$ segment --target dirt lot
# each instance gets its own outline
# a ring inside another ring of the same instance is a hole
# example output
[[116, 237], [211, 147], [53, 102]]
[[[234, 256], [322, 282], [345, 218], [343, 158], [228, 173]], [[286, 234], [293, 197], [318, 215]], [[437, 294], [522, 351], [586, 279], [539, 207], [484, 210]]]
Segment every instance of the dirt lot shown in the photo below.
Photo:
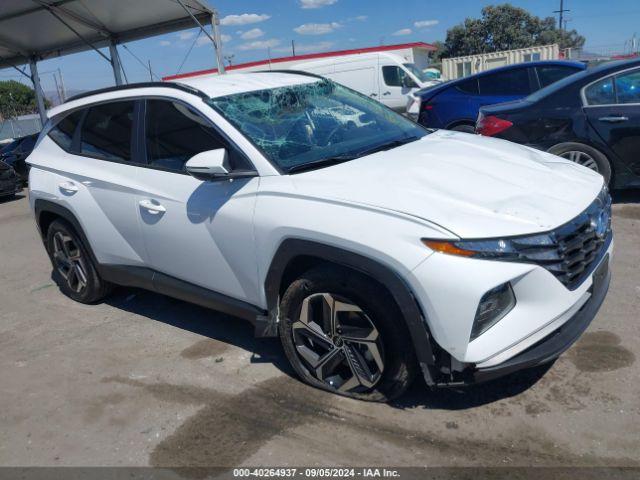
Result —
[[248, 323], [148, 292], [121, 289], [103, 305], [79, 306], [61, 295], [50, 279], [50, 268], [24, 197], [0, 203], [0, 465], [25, 466], [73, 465], [184, 466], [289, 465], [492, 466], [528, 465], [640, 466], [640, 235], [640, 195], [633, 193], [613, 207], [616, 242], [611, 290], [600, 313], [582, 339], [545, 373], [527, 373], [463, 391], [428, 392], [421, 381], [396, 405], [369, 404], [329, 395], [307, 387], [292, 377], [277, 340], [255, 340]]

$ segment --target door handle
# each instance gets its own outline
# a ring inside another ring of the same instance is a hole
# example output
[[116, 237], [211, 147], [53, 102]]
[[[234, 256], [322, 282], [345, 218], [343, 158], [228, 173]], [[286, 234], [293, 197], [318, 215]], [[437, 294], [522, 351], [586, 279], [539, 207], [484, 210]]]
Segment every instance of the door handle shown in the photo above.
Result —
[[624, 116], [604, 116], [606, 117], [601, 117], [597, 119], [600, 121], [610, 123], [616, 123], [628, 121], [628, 117]]
[[78, 187], [72, 182], [63, 182], [58, 185], [60, 189], [66, 192], [70, 193], [74, 193], [78, 191]]
[[166, 208], [161, 205], [162, 204], [152, 202], [151, 200], [143, 200], [139, 202], [139, 205], [150, 213], [155, 215], [156, 214], [162, 213], [166, 212]]
[[382, 94], [385, 96], [389, 95], [392, 93], [389, 91], [387, 91]]

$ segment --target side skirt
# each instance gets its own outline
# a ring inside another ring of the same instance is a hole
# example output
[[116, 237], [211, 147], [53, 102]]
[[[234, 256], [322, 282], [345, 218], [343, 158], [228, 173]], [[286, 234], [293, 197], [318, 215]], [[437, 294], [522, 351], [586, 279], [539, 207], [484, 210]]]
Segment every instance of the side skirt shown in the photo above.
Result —
[[267, 311], [248, 303], [190, 283], [150, 269], [142, 267], [122, 265], [108, 265], [102, 264], [98, 267], [101, 277], [112, 283], [123, 286], [140, 288], [152, 291], [204, 307], [247, 320], [255, 326], [257, 336], [261, 336], [267, 316]]

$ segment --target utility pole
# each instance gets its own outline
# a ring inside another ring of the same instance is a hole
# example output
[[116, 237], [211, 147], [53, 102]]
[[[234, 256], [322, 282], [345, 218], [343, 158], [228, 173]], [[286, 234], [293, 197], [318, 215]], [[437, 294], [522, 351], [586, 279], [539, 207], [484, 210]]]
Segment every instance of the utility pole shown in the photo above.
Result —
[[559, 15], [558, 29], [563, 30], [563, 25], [564, 27], [563, 21], [563, 17], [565, 12], [569, 12], [571, 10], [565, 9], [564, 8], [564, 0], [560, 0], [560, 9], [556, 11], [552, 12], [554, 13], [558, 13]]
[[67, 94], [66, 93], [63, 76], [60, 68], [57, 69], [60, 82], [60, 86], [62, 99], [63, 102], [66, 101]]
[[213, 9], [211, 22], [212, 26], [215, 50], [218, 67], [219, 74], [226, 74], [223, 58], [222, 44], [220, 30], [220, 22], [218, 12], [216, 9]]
[[153, 82], [153, 74], [151, 64], [150, 58], [148, 61], [148, 66], [150, 77], [150, 81]]
[[295, 53], [295, 41], [293, 40], [291, 40], [292, 52], [292, 56], [296, 57], [294, 56], [296, 55]]
[[55, 70], [53, 73], [53, 77], [56, 91], [56, 94], [58, 98], [59, 104], [63, 103], [62, 95], [61, 92], [58, 82]]

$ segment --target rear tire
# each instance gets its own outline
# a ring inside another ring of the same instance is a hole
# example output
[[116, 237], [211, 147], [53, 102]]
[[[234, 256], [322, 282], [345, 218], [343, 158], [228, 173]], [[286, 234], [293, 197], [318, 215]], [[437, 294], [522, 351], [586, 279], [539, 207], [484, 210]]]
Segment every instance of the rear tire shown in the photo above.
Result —
[[459, 132], [475, 134], [475, 126], [466, 124], [462, 124], [464, 125], [458, 125], [450, 129], [450, 130]]
[[287, 358], [301, 379], [313, 386], [345, 396], [369, 401], [386, 402], [398, 397], [409, 387], [417, 372], [417, 362], [408, 330], [398, 308], [386, 290], [362, 274], [337, 266], [322, 266], [310, 270], [291, 283], [282, 297], [280, 304], [280, 337]]
[[604, 178], [607, 185], [611, 182], [612, 173], [611, 164], [605, 155], [596, 149], [586, 144], [570, 142], [557, 145], [550, 148], [547, 152], [557, 155], [591, 169], [601, 174]]
[[56, 220], [51, 223], [47, 231], [46, 243], [47, 251], [53, 266], [53, 279], [65, 295], [74, 300], [81, 303], [90, 304], [97, 302], [105, 298], [112, 291], [112, 285], [100, 277], [91, 256], [76, 231], [68, 223], [61, 220]]

